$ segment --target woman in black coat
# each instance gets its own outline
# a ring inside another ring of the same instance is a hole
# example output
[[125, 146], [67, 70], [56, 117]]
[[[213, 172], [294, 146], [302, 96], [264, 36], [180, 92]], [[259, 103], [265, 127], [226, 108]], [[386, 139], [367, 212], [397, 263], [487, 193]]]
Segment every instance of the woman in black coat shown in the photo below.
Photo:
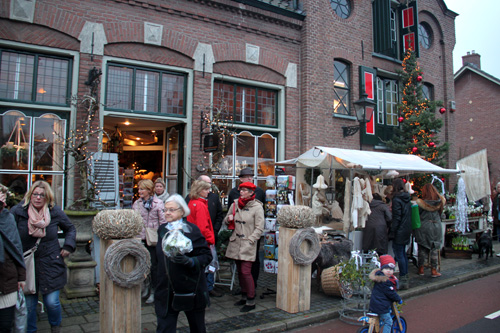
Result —
[[410, 239], [412, 230], [411, 221], [411, 197], [405, 190], [405, 186], [403, 180], [398, 178], [394, 180], [393, 184], [392, 203], [392, 218], [391, 229], [389, 239], [393, 239], [393, 246], [394, 256], [398, 264], [400, 272], [400, 289], [409, 289], [408, 268], [408, 258], [406, 252], [406, 246], [410, 243]]
[[[182, 219], [190, 214], [190, 210], [182, 197], [177, 194], [172, 194], [165, 202], [165, 217], [168, 223], [161, 225], [158, 231], [157, 255], [158, 259], [158, 267], [157, 286], [154, 297], [155, 301], [155, 310], [157, 317], [157, 333], [176, 332], [177, 319], [180, 311], [172, 306], [174, 294], [184, 294], [195, 293], [193, 309], [184, 311], [190, 326], [190, 332], [206, 332], [205, 323], [205, 307], [210, 304], [205, 276], [205, 268], [212, 260], [211, 252], [199, 228], [195, 225]], [[170, 259], [166, 257], [162, 249], [162, 238], [170, 231], [183, 225], [187, 225], [188, 231], [184, 230], [183, 234], [192, 241], [193, 250], [186, 254], [179, 254]]]
[[377, 193], [373, 193], [373, 199], [370, 203], [370, 208], [371, 212], [367, 220], [363, 235], [362, 247], [364, 252], [367, 252], [374, 249], [380, 255], [388, 254], [388, 230], [392, 217], [391, 211], [386, 203], [382, 201], [381, 196]]
[[[47, 182], [39, 180], [35, 182], [26, 194], [22, 202], [11, 209], [17, 224], [23, 247], [23, 253], [35, 247], [38, 238], [40, 241], [37, 250], [34, 255], [35, 260], [36, 294], [25, 295], [28, 311], [28, 332], [37, 332], [37, 317], [36, 308], [38, 301], [38, 291], [42, 294], [52, 332], [59, 332], [62, 319], [61, 305], [59, 299], [59, 292], [65, 285], [67, 281], [67, 270], [63, 259], [75, 250], [76, 240], [76, 229], [61, 208], [55, 205], [53, 190]], [[62, 229], [65, 239], [64, 246], [60, 247], [58, 239], [58, 228]]]

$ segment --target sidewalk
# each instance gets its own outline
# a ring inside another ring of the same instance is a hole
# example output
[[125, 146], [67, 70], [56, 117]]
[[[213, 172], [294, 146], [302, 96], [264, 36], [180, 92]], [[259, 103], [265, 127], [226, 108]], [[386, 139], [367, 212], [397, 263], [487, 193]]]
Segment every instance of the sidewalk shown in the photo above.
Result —
[[[319, 290], [316, 280], [312, 278], [311, 289], [311, 301], [310, 310], [301, 313], [291, 314], [276, 308], [276, 294], [262, 295], [267, 292], [276, 290], [277, 275], [261, 272], [258, 282], [256, 305], [256, 310], [243, 314], [239, 312], [239, 308], [232, 305], [238, 300], [240, 296], [234, 296], [227, 286], [216, 287], [226, 295], [219, 298], [211, 298], [212, 305], [206, 310], [206, 323], [208, 332], [278, 332], [305, 326], [338, 317], [342, 306], [340, 297], [327, 296]], [[418, 276], [416, 267], [410, 263], [410, 290], [400, 291], [400, 295], [405, 299], [498, 272], [500, 272], [500, 258], [495, 256], [491, 258], [478, 260], [475, 253], [472, 259], [441, 259], [441, 268], [442, 278], [430, 278], [430, 270], [426, 271], [426, 276]], [[61, 300], [63, 312], [62, 332], [99, 332], [99, 298], [95, 297], [67, 300], [62, 292]], [[142, 331], [156, 332], [156, 318], [153, 305], [143, 303], [142, 310]], [[42, 313], [39, 319], [38, 328], [40, 333], [51, 332], [46, 313]], [[178, 323], [178, 332], [190, 332], [185, 316], [181, 312]], [[500, 252], [500, 244], [494, 241], [495, 253]]]

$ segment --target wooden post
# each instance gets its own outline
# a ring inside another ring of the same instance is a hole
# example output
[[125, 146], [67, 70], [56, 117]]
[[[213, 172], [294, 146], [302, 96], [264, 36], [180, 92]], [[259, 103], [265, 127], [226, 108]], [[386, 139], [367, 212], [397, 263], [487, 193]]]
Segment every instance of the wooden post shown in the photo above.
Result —
[[[281, 226], [279, 230], [279, 240], [278, 271], [276, 307], [290, 313], [295, 313], [310, 310], [311, 265], [302, 266], [294, 264], [293, 260], [289, 252], [289, 247], [291, 239], [299, 229], [292, 229]], [[303, 253], [308, 253], [310, 245], [307, 241], [301, 244], [301, 249]]]
[[[100, 259], [101, 263], [100, 272], [100, 332], [113, 332], [120, 333], [128, 332], [133, 333], [141, 331], [141, 284], [137, 285], [131, 288], [124, 288], [117, 285], [110, 280], [104, 269], [104, 256], [106, 251], [116, 240], [106, 240], [100, 239]], [[122, 272], [128, 272], [132, 271], [135, 265], [135, 258], [131, 256], [126, 256], [121, 263]]]

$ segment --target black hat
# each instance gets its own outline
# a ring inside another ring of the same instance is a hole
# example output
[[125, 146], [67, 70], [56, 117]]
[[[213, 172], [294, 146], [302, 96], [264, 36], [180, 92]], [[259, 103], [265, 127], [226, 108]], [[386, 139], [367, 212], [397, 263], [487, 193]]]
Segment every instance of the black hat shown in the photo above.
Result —
[[248, 167], [246, 168], [241, 169], [239, 176], [239, 177], [248, 176], [253, 176], [254, 174], [251, 168]]

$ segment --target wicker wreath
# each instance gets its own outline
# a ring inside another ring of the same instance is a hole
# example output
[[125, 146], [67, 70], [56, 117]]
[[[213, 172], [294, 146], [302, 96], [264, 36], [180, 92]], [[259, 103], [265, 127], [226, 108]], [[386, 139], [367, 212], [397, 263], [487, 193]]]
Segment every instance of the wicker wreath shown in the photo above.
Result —
[[[310, 228], [306, 228], [298, 231], [295, 235], [291, 238], [289, 248], [289, 252], [295, 264], [300, 265], [310, 265], [316, 259], [320, 252], [321, 246], [320, 248], [319, 238], [314, 229]], [[307, 254], [302, 252], [300, 248], [303, 241], [308, 241], [311, 246]]]
[[94, 233], [95, 233], [102, 239], [124, 239], [136, 237], [142, 230], [144, 223], [140, 213], [131, 209], [122, 209], [118, 210], [104, 210], [100, 212], [94, 217], [92, 225]]
[[278, 213], [277, 218], [277, 222], [281, 226], [289, 228], [306, 228], [310, 227], [315, 219], [314, 215], [311, 208], [307, 206], [298, 205], [294, 206], [286, 205], [281, 208]]
[[[106, 251], [104, 258], [104, 267], [109, 279], [118, 285], [125, 288], [131, 288], [141, 283], [147, 276], [150, 270], [150, 255], [149, 253], [139, 240], [128, 239], [124, 240], [120, 240], [112, 244]], [[127, 255], [131, 255], [136, 259], [136, 263], [134, 269], [128, 273], [123, 272], [120, 263]]]

